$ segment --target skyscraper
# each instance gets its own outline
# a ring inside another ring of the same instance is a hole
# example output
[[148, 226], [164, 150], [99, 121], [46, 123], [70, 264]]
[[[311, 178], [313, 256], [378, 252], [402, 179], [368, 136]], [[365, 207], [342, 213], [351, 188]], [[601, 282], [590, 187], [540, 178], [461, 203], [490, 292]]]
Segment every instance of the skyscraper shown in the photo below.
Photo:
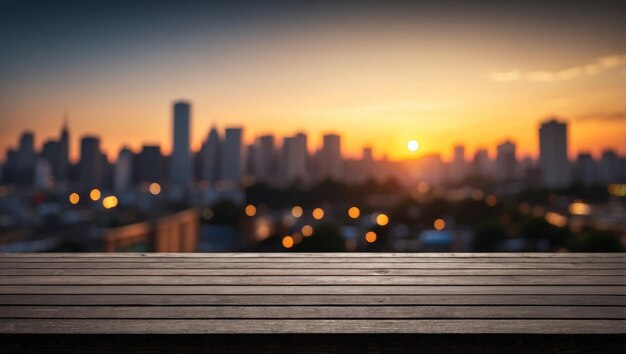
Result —
[[496, 180], [503, 182], [510, 181], [515, 179], [517, 173], [517, 169], [516, 146], [512, 141], [508, 140], [498, 145], [497, 147], [496, 168], [495, 173]]
[[307, 177], [307, 162], [308, 158], [307, 143], [307, 136], [301, 132], [292, 137], [285, 137], [283, 141], [282, 154], [281, 158], [282, 162], [282, 169], [283, 180], [288, 183], [296, 180], [305, 181]]
[[590, 153], [579, 153], [576, 161], [575, 170], [575, 178], [576, 182], [588, 186], [593, 185], [599, 182], [598, 166], [596, 162]]
[[456, 183], [461, 182], [465, 178], [467, 174], [467, 170], [465, 156], [465, 149], [463, 145], [456, 145], [454, 148], [454, 153], [453, 160], [450, 166], [450, 171], [449, 178], [451, 182]]
[[475, 151], [474, 156], [472, 163], [473, 173], [475, 175], [483, 178], [487, 178], [491, 177], [491, 162], [489, 158], [488, 151], [485, 149], [479, 149]]
[[606, 184], [613, 183], [617, 182], [619, 178], [619, 159], [615, 151], [608, 149], [610, 150], [603, 150], [600, 163], [600, 173], [602, 182]]
[[67, 180], [69, 175], [69, 155], [70, 141], [68, 124], [67, 117], [66, 117], [62, 128], [59, 142], [60, 144], [60, 155], [58, 163], [58, 171], [56, 174], [56, 178], [60, 181]]
[[56, 181], [60, 181], [61, 173], [60, 169], [61, 167], [61, 144], [59, 141], [47, 140], [43, 145], [40, 157], [47, 162], [52, 171], [52, 175]]
[[189, 187], [192, 181], [192, 158], [190, 148], [190, 103], [183, 101], [174, 102], [173, 111], [173, 136], [172, 151], [170, 167], [170, 181], [173, 186], [183, 190]]
[[266, 182], [270, 182], [275, 175], [276, 169], [276, 156], [275, 139], [273, 135], [265, 135], [257, 138], [255, 144], [256, 144], [255, 153], [253, 157], [254, 172], [254, 176], [257, 181]]
[[542, 184], [547, 188], [565, 188], [569, 186], [570, 182], [570, 171], [569, 162], [567, 156], [567, 123], [560, 122], [555, 119], [552, 119], [543, 123], [539, 129], [540, 157], [540, 165]]
[[164, 163], [164, 159], [159, 146], [157, 145], [144, 145], [138, 156], [137, 171], [138, 176], [134, 179], [138, 182], [154, 182], [161, 183], [164, 177], [165, 170]]
[[202, 147], [202, 179], [214, 184], [219, 179], [220, 173], [220, 145], [221, 145], [219, 133], [216, 127], [213, 125]]
[[343, 161], [341, 151], [340, 136], [335, 134], [328, 134], [323, 136], [323, 145], [320, 154], [319, 169], [321, 178], [330, 178], [336, 180], [341, 180], [343, 176]]
[[102, 165], [103, 159], [100, 150], [100, 141], [98, 137], [92, 136], [86, 136], [81, 139], [80, 152], [80, 181], [84, 189], [101, 188]]
[[20, 169], [34, 169], [35, 163], [36, 155], [34, 147], [34, 134], [31, 132], [24, 132], [20, 137], [19, 143], [18, 154], [18, 165]]
[[35, 171], [36, 155], [34, 147], [34, 134], [31, 132], [25, 132], [20, 136], [17, 154], [17, 166], [16, 183], [23, 185], [32, 185], [35, 181]]
[[133, 178], [132, 173], [133, 167], [133, 159], [134, 155], [132, 151], [127, 147], [123, 147], [120, 151], [116, 162], [114, 167], [113, 184], [115, 191], [119, 193], [127, 191], [131, 187]]
[[226, 128], [224, 141], [222, 149], [220, 166], [223, 180], [236, 183], [240, 181], [242, 177], [243, 164], [242, 147], [242, 138], [243, 132], [242, 128]]

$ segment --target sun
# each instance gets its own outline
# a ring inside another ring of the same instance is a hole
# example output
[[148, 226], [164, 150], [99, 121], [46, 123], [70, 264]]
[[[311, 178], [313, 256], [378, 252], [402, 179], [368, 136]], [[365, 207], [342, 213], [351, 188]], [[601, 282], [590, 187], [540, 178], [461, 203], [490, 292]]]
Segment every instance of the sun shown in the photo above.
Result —
[[416, 152], [419, 148], [420, 146], [418, 141], [413, 139], [407, 142], [407, 149], [412, 152]]

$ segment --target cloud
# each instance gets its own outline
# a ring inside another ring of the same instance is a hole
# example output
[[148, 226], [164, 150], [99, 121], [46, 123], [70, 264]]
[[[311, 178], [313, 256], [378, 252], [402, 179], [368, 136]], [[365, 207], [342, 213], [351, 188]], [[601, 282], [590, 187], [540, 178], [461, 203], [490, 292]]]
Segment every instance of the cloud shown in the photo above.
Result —
[[599, 112], [581, 115], [574, 118], [577, 120], [580, 121], [595, 121], [614, 122], [612, 121], [619, 122], [626, 122], [626, 111], [616, 111], [614, 112]]
[[505, 72], [493, 72], [489, 74], [489, 78], [493, 81], [500, 82], [523, 81], [540, 82], [552, 82], [569, 80], [584, 76], [590, 76], [599, 74], [606, 70], [626, 65], [626, 54], [616, 54], [599, 58], [595, 62], [587, 64], [572, 67], [556, 71], [524, 71], [517, 69]]

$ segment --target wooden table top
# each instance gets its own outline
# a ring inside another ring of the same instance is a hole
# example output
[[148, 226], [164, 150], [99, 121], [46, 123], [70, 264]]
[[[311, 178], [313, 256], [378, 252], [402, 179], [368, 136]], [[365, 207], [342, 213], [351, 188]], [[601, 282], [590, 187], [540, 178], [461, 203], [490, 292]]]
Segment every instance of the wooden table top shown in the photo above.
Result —
[[462, 253], [413, 254], [331, 253], [316, 254], [276, 253], [221, 253], [213, 254], [0, 254], [0, 334], [261, 334], [266, 333], [335, 334], [346, 333], [417, 334], [622, 334], [626, 333], [626, 256], [622, 254], [556, 254], [504, 253], [492, 254]]

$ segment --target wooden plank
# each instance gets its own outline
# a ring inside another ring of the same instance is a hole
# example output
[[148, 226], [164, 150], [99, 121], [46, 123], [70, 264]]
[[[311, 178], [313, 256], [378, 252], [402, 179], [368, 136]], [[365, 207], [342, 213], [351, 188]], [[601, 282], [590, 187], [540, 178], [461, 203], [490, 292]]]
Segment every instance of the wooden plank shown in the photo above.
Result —
[[506, 276], [389, 276], [385, 275], [373, 276], [334, 276], [330, 275], [302, 276], [151, 276], [132, 276], [5, 276], [0, 278], [0, 285], [146, 285], [299, 285], [433, 285], [579, 285], [626, 285], [626, 279], [622, 276], [569, 276], [565, 277], [516, 275]]
[[316, 354], [325, 353], [360, 354], [365, 353], [467, 353], [496, 354], [512, 352], [521, 353], [587, 353], [624, 354], [624, 338], [619, 334], [601, 334], [587, 335], [565, 334], [484, 334], [474, 335], [441, 333], [423, 335], [386, 333], [373, 335], [367, 334], [338, 335], [334, 334], [306, 334], [294, 335], [275, 333], [262, 335], [252, 334], [146, 334], [139, 336], [134, 335], [99, 334], [83, 335], [50, 335], [42, 336], [34, 334], [1, 335], [3, 350], [9, 353], [45, 353], [58, 354], [110, 353], [123, 354], [148, 353], [175, 353], [179, 354], [212, 353], [234, 354], [249, 353], [289, 354], [294, 353]]
[[63, 319], [189, 319], [352, 319], [368, 318], [373, 319], [518, 319], [531, 318], [544, 319], [626, 319], [626, 307], [559, 306], [409, 306], [400, 306], [20, 306], [0, 307], [0, 318], [12, 318], [16, 319], [35, 318]]
[[441, 258], [626, 258], [626, 253], [563, 253], [535, 252], [517, 253], [513, 252], [501, 253], [478, 253], [474, 252], [462, 253], [419, 253], [415, 252], [377, 253], [356, 252], [344, 253], [330, 253], [326, 252], [312, 253], [275, 252], [259, 253], [248, 252], [226, 253], [214, 252], [216, 253], [108, 253], [87, 252], [83, 253], [0, 253], [0, 257], [12, 257], [16, 258], [27, 257], [53, 258], [76, 257], [88, 258], [97, 257], [109, 258], [113, 256], [118, 257], [190, 258], [200, 258], [221, 257], [234, 258], [281, 257], [285, 258], [292, 257], [316, 257], [323, 258], [340, 256], [344, 258], [373, 257], [387, 257], [391, 258], [402, 257]]
[[452, 286], [420, 285], [416, 286], [408, 285], [401, 286], [395, 285], [361, 285], [346, 286], [332, 285], [323, 286], [315, 285], [289, 285], [285, 286], [239, 285], [212, 286], [198, 285], [193, 286], [179, 285], [146, 285], [142, 286], [134, 285], [79, 286], [57, 285], [0, 285], [0, 294], [144, 294], [176, 294], [180, 295], [207, 294], [256, 294], [281, 294], [285, 295], [298, 294], [343, 295], [353, 294], [372, 295], [474, 295], [482, 294], [487, 295], [520, 295], [524, 294], [541, 295], [622, 295], [626, 293], [626, 286], [539, 286], [516, 285], [502, 286]]
[[562, 263], [566, 259], [573, 263], [614, 263], [626, 265], [626, 259], [622, 257], [614, 258], [575, 258], [521, 257], [516, 258], [504, 257], [497, 258], [493, 257], [487, 258], [457, 258], [453, 257], [441, 258], [406, 257], [380, 257], [374, 256], [370, 257], [348, 258], [340, 256], [328, 257], [248, 257], [244, 258], [220, 257], [193, 258], [141, 257], [120, 257], [113, 255], [107, 258], [69, 257], [58, 258], [42, 257], [6, 257], [0, 258], [0, 263], [11, 263], [24, 262], [28, 263], [81, 262], [103, 259], [108, 262], [137, 263], [149, 262], [154, 263], [177, 263], [196, 262], [200, 261], [204, 263], [235, 263], [242, 262], [247, 263], [251, 262], [258, 263], [273, 263], [278, 261], [282, 263], [292, 263], [309, 262], [324, 263], [345, 262], [349, 260], [356, 262], [413, 263], [464, 263], [468, 264], [475, 263], [503, 263], [507, 262], [526, 263]]
[[409, 319], [397, 320], [359, 319], [341, 320], [313, 319], [305, 321], [301, 320], [269, 320], [265, 319], [229, 320], [207, 320], [125, 319], [103, 320], [81, 319], [1, 319], [0, 324], [0, 334], [25, 334], [34, 333], [57, 334], [189, 334], [249, 333], [253, 334], [276, 333], [334, 333], [338, 334], [353, 333], [404, 333], [423, 334], [452, 333], [483, 334], [487, 333], [552, 334], [621, 334], [626, 332], [626, 320], [539, 320], [535, 319], [521, 320], [503, 320], [499, 319], [489, 320], [450, 320], [421, 320]]
[[397, 263], [371, 262], [338, 262], [334, 263], [312, 262], [293, 262], [286, 264], [279, 261], [262, 263], [246, 262], [227, 262], [223, 263], [213, 262], [188, 262], [182, 263], [168, 262], [164, 263], [154, 262], [129, 262], [86, 261], [82, 262], [41, 262], [31, 263], [27, 262], [9, 263], [0, 264], [1, 269], [66, 269], [70, 268], [87, 269], [147, 269], [151, 268], [158, 269], [292, 269], [296, 268], [321, 269], [443, 269], [562, 269], [570, 270], [583, 269], [617, 269], [621, 270], [626, 268], [619, 263], [517, 263], [513, 262], [499, 263]]
[[63, 295], [0, 295], [0, 305], [100, 305], [141, 306], [226, 305], [280, 305], [284, 306], [305, 305], [309, 306], [338, 305], [368, 305], [372, 306], [385, 305], [523, 305], [543, 306], [550, 305], [575, 306], [626, 306], [626, 296], [618, 295], [471, 295], [464, 294], [460, 295], [361, 295], [357, 294], [351, 295], [285, 295], [281, 294], [273, 295], [192, 295], [187, 293], [170, 295], [138, 295], [134, 294], [112, 295], [75, 295], [71, 294]]
[[246, 268], [222, 269], [218, 268], [212, 269], [185, 269], [169, 268], [163, 269], [156, 267], [154, 268], [133, 268], [124, 270], [103, 268], [89, 269], [78, 268], [60, 269], [37, 268], [33, 269], [0, 269], [0, 276], [152, 276], [156, 275], [167, 276], [239, 276], [243, 275], [256, 276], [291, 276], [295, 275], [304, 276], [320, 275], [339, 276], [375, 276], [379, 275], [396, 276], [463, 276], [467, 275], [478, 276], [507, 276], [516, 275], [539, 276], [600, 276], [605, 275], [626, 277], [626, 269], [578, 269], [574, 272], [570, 269], [500, 269], [496, 268], [482, 269], [401, 269], [394, 268], [388, 269], [378, 269], [366, 268], [362, 269], [342, 268], [337, 269], [313, 268], [279, 268], [261, 269]]

